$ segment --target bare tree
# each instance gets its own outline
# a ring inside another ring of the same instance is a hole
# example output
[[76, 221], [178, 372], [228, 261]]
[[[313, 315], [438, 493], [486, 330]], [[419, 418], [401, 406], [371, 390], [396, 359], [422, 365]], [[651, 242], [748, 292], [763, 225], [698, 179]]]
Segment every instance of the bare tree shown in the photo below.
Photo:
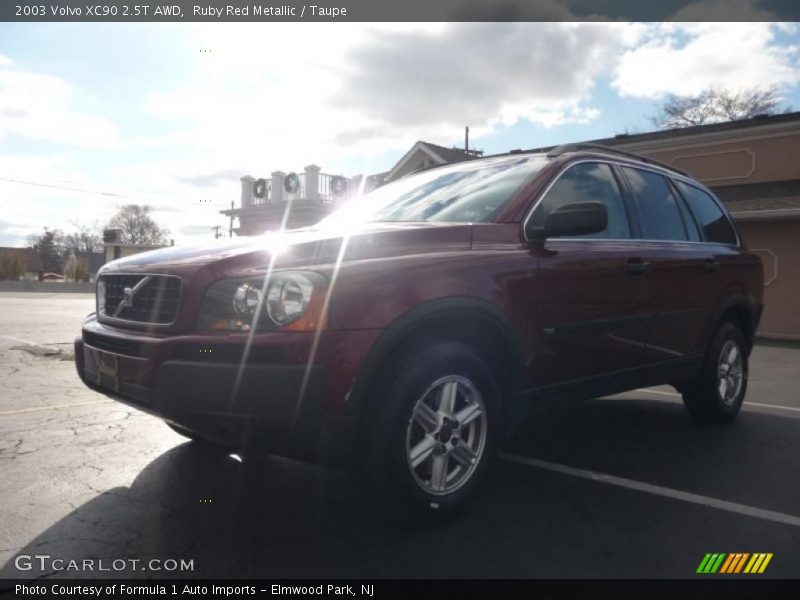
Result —
[[73, 232], [64, 234], [62, 240], [64, 250], [68, 255], [70, 252], [81, 253], [93, 253], [102, 251], [102, 237], [99, 226], [97, 222], [90, 224], [79, 222], [71, 222], [74, 228]]
[[129, 204], [121, 207], [117, 213], [108, 223], [108, 228], [122, 229], [122, 242], [128, 244], [153, 245], [166, 244], [169, 230], [159, 227], [150, 215], [152, 207], [144, 205]]
[[658, 114], [651, 118], [652, 123], [659, 129], [671, 129], [712, 123], [747, 119], [762, 114], [775, 114], [781, 111], [779, 107], [781, 101], [776, 86], [766, 89], [752, 88], [736, 92], [718, 88], [710, 88], [695, 96], [682, 96], [670, 95], [660, 108]]

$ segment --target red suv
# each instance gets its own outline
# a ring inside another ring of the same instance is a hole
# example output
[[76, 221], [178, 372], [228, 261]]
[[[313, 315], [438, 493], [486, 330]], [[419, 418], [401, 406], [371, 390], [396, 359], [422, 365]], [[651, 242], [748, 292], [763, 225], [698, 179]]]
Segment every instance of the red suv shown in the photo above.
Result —
[[354, 464], [374, 490], [396, 503], [423, 513], [448, 514], [474, 493], [494, 452], [521, 411], [546, 400], [605, 395], [657, 384], [671, 384], [681, 392], [690, 415], [704, 421], [731, 421], [740, 409], [747, 385], [748, 357], [762, 310], [762, 266], [758, 257], [747, 251], [723, 206], [709, 190], [681, 172], [647, 159], [603, 147], [573, 144], [549, 152], [513, 153], [429, 169], [406, 177], [349, 202], [314, 227], [241, 239], [224, 246], [161, 249], [105, 264], [97, 280], [97, 311], [86, 319], [75, 353], [79, 376], [91, 388], [157, 416], [186, 437], [228, 450], [259, 450], [323, 464]]

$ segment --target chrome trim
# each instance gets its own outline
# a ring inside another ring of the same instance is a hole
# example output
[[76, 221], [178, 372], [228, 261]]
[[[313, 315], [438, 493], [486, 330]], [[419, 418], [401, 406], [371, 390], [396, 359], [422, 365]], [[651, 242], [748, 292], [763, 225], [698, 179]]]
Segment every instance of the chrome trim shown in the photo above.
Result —
[[[100, 273], [96, 280], [95, 298], [96, 310], [96, 317], [99, 322], [113, 324], [130, 327], [140, 326], [154, 328], [165, 328], [174, 325], [177, 320], [180, 310], [182, 297], [184, 289], [183, 278], [177, 275], [158, 273], [116, 272]], [[97, 288], [97, 284], [101, 278], [111, 276], [142, 276], [146, 279], [148, 277], [163, 277], [177, 279], [180, 284], [178, 299], [178, 309], [173, 320], [167, 323], [156, 323], [141, 321], [134, 321], [107, 316], [100, 311], [100, 307], [98, 303]]]
[[721, 202], [710, 189], [684, 175], [649, 164], [636, 162], [632, 159], [629, 161], [619, 160], [614, 157], [605, 157], [598, 159], [587, 158], [568, 163], [557, 173], [549, 184], [539, 195], [522, 222], [523, 238], [526, 242], [533, 242], [526, 235], [527, 225], [533, 213], [554, 184], [560, 179], [569, 168], [576, 165], [589, 162], [607, 164], [611, 166], [626, 166], [648, 170], [668, 178], [678, 180], [702, 190], [710, 195], [732, 226], [737, 239], [737, 245], [708, 241], [672, 240], [655, 240], [631, 237], [621, 239], [599, 238], [553, 238], [552, 241], [583, 241], [587, 242], [610, 241], [618, 242], [622, 241], [637, 242], [682, 243], [724, 246], [728, 247], [741, 248], [741, 238], [737, 229], [733, 224], [732, 218]]
[[716, 242], [681, 240], [648, 239], [636, 238], [567, 238], [558, 237], [547, 241], [550, 242], [566, 241], [575, 242], [617, 242], [655, 243], [674, 244], [688, 244], [710, 246], [723, 246], [737, 248], [734, 245]]

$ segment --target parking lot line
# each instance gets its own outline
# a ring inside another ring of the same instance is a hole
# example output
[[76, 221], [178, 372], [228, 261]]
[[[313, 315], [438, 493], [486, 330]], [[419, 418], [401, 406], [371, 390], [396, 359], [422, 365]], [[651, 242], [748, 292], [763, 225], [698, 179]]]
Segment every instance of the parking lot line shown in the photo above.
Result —
[[107, 402], [104, 400], [100, 400], [98, 401], [91, 401], [75, 403], [43, 406], [32, 407], [21, 409], [13, 409], [0, 411], [0, 415], [8, 415], [42, 411], [54, 409], [100, 404]]
[[529, 466], [616, 486], [692, 503], [716, 509], [796, 527], [800, 527], [800, 516], [786, 514], [692, 493], [589, 470], [517, 455], [505, 453], [500, 453], [499, 458], [508, 462]]
[[[755, 402], [746, 401], [743, 405], [744, 408], [751, 406], [774, 409], [791, 411], [796, 412], [800, 412], [800, 408]], [[655, 394], [673, 397], [681, 398], [681, 394], [641, 388], [633, 391], [637, 391]]]

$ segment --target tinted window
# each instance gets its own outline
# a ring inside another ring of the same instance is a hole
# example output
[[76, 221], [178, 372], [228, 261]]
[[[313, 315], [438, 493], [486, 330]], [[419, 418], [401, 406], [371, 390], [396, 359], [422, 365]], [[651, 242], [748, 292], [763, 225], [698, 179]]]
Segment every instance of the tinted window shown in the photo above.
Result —
[[628, 218], [618, 184], [609, 165], [602, 163], [581, 163], [571, 167], [561, 175], [547, 192], [532, 216], [529, 226], [542, 227], [547, 214], [556, 207], [569, 203], [595, 201], [604, 203], [608, 212], [608, 226], [604, 231], [594, 234], [577, 237], [590, 238], [625, 239], [630, 237]]
[[652, 172], [628, 167], [623, 167], [637, 203], [638, 211], [642, 221], [642, 235], [643, 239], [662, 240], [687, 240], [687, 235], [677, 202], [666, 179], [662, 176]]
[[733, 244], [737, 243], [735, 232], [727, 218], [711, 196], [699, 188], [679, 182], [679, 187], [696, 219], [702, 229], [707, 240], [720, 243]]

